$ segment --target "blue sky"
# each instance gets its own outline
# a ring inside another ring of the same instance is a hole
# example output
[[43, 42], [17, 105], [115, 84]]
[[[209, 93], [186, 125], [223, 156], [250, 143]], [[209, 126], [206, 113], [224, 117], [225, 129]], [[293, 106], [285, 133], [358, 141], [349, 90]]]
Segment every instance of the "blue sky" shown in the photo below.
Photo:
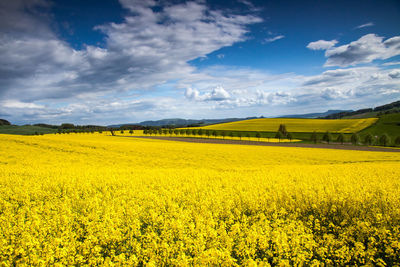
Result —
[[245, 0], [217, 1], [189, 1], [121, 0], [117, 1], [39, 0], [10, 0], [0, 2], [0, 117], [17, 124], [36, 123], [114, 124], [175, 117], [195, 119], [258, 116], [270, 117], [287, 114], [321, 112], [330, 109], [353, 109], [371, 107], [398, 100], [400, 95], [400, 3], [396, 1], [258, 1]]

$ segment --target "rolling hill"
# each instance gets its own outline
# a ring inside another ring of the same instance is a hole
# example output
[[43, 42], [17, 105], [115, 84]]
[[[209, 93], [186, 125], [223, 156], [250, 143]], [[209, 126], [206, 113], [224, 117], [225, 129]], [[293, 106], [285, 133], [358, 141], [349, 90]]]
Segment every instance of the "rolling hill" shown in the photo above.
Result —
[[373, 135], [374, 136], [379, 136], [386, 133], [392, 140], [393, 142], [396, 137], [400, 136], [400, 113], [392, 113], [394, 114], [389, 114], [381, 115], [378, 121], [374, 124], [364, 129], [360, 132], [361, 137], [369, 133]]
[[263, 118], [259, 119], [256, 119], [218, 124], [201, 127], [202, 129], [236, 131], [251, 131], [274, 132], [278, 130], [280, 124], [285, 124], [288, 131], [293, 133], [300, 132], [327, 132], [325, 131], [340, 133], [349, 133], [358, 132], [372, 125], [378, 120], [377, 118], [355, 119], [342, 119], [338, 120], [324, 119], [306, 119], [284, 118]]

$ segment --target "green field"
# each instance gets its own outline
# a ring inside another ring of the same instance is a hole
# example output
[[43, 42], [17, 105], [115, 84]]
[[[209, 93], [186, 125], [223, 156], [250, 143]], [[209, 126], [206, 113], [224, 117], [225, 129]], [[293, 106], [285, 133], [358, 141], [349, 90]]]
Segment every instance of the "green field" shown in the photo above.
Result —
[[358, 132], [370, 126], [376, 122], [378, 118], [352, 119], [339, 119], [335, 120], [331, 119], [305, 119], [283, 118], [264, 118], [260, 119], [254, 119], [218, 124], [201, 127], [202, 129], [232, 131], [251, 131], [272, 132], [276, 132], [278, 129], [280, 124], [285, 124], [288, 132], [297, 133], [309, 133], [315, 131], [321, 133], [328, 131], [334, 133], [351, 133]]
[[367, 128], [366, 128], [360, 132], [360, 136], [362, 137], [369, 133], [373, 135], [374, 136], [380, 136], [385, 133], [394, 141], [396, 137], [400, 136], [400, 113], [393, 113], [395, 114], [390, 114], [382, 115], [378, 121], [374, 124]]
[[57, 132], [57, 129], [48, 128], [44, 127], [28, 125], [21, 126], [13, 125], [1, 125], [0, 128], [0, 134], [14, 134], [25, 135], [42, 134], [46, 134], [53, 133]]

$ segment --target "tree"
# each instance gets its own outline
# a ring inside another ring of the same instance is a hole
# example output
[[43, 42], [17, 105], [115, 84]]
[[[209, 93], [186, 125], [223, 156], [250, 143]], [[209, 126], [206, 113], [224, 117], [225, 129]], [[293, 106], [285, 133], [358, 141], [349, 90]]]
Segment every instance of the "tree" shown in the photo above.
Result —
[[163, 131], [161, 128], [159, 129], [158, 130], [158, 134], [161, 135], [162, 135]]
[[180, 131], [180, 135], [184, 135], [186, 132], [186, 130], [182, 129]]
[[372, 145], [374, 140], [374, 136], [373, 138], [372, 134], [368, 133], [364, 138], [364, 144], [368, 145]]
[[163, 129], [163, 134], [166, 135], [168, 134], [168, 130], [167, 129]]
[[204, 133], [202, 129], [199, 129], [197, 132], [197, 133], [201, 138]]
[[250, 133], [249, 134], [247, 131], [246, 136], [250, 141]]
[[344, 134], [340, 133], [337, 138], [337, 142], [340, 142], [343, 146], [344, 140], [345, 142], [345, 138]]
[[187, 136], [188, 136], [192, 134], [192, 130], [190, 129], [186, 129], [186, 131], [185, 131]]
[[287, 132], [285, 124], [280, 124], [278, 131], [279, 132], [281, 132], [284, 137], [287, 135]]
[[395, 140], [394, 142], [396, 146], [400, 146], [400, 136], [398, 136]]
[[232, 130], [229, 134], [229, 135], [233, 140], [234, 134], [234, 132]]
[[175, 128], [174, 133], [177, 137], [178, 136], [180, 132], [177, 128], [176, 130]]
[[192, 130], [192, 135], [194, 136], [198, 135], [198, 133], [199, 131], [195, 129]]
[[226, 135], [226, 133], [227, 132], [223, 131], [222, 130], [221, 135], [223, 138], [224, 139]]
[[124, 130], [121, 130], [120, 133], [123, 134], [124, 134]]
[[316, 144], [318, 141], [318, 136], [316, 132], [314, 131], [311, 136], [310, 139], [312, 141]]
[[217, 131], [213, 130], [215, 131], [212, 131], [212, 135], [216, 138], [218, 134]]
[[169, 130], [168, 128], [168, 131], [170, 135], [171, 138], [173, 131], [174, 130], [170, 128]]
[[357, 145], [358, 144], [360, 139], [358, 134], [357, 133], [353, 133], [351, 137], [351, 142], [353, 145]]
[[111, 135], [114, 136], [115, 134], [113, 130], [110, 130]]
[[382, 135], [379, 139], [379, 143], [384, 146], [387, 146], [390, 142], [390, 138], [386, 133]]
[[132, 135], [134, 132], [132, 129], [128, 131], [130, 132], [129, 133]]
[[261, 136], [260, 132], [256, 132], [255, 137], [256, 135], [256, 139], [257, 137], [259, 142], [261, 137]]
[[290, 141], [291, 142], [293, 138], [292, 134], [291, 133], [287, 133], [287, 136], [286, 136]]
[[329, 144], [332, 139], [332, 138], [329, 132], [327, 131], [323, 136], [323, 141], [327, 142]]
[[100, 134], [102, 134], [102, 131], [100, 130], [97, 132]]
[[282, 132], [278, 131], [275, 136], [275, 138], [278, 138], [280, 143], [281, 140], [284, 136]]
[[238, 134], [237, 134], [241, 141], [242, 136], [242, 132], [238, 132]]

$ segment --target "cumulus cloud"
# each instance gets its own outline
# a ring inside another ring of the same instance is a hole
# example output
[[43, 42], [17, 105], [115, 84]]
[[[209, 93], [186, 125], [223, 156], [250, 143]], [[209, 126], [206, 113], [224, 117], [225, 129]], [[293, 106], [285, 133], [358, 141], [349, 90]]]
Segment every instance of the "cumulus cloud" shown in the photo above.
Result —
[[186, 89], [185, 94], [186, 98], [197, 101], [222, 101], [230, 98], [230, 94], [221, 86], [218, 86], [214, 88], [209, 92], [202, 94], [196, 89], [190, 88], [190, 87]]
[[17, 99], [21, 101], [37, 101], [45, 99], [70, 98], [90, 93], [103, 93], [150, 89], [156, 85], [191, 74], [195, 69], [186, 62], [206, 55], [221, 48], [246, 39], [247, 25], [260, 22], [261, 18], [251, 15], [228, 14], [218, 10], [209, 10], [204, 2], [190, 2], [179, 4], [159, 5], [154, 1], [120, 0], [121, 5], [129, 11], [121, 23], [111, 23], [94, 28], [106, 36], [106, 47], [87, 46], [81, 50], [74, 49], [67, 43], [57, 38], [48, 25], [51, 16], [34, 16], [33, 14], [48, 4], [45, 0], [18, 0], [5, 3], [1, 2], [0, 51], [2, 55], [0, 62], [0, 98]]
[[348, 44], [336, 47], [332, 41], [326, 41], [322, 40], [310, 43], [307, 47], [314, 50], [320, 49], [321, 50], [326, 50], [325, 55], [327, 60], [324, 66], [328, 67], [337, 66], [344, 67], [349, 66], [353, 66], [364, 63], [369, 63], [377, 59], [387, 59], [395, 56], [400, 55], [400, 36], [395, 36], [391, 38], [384, 40], [384, 38], [374, 34], [368, 34], [363, 36], [359, 39]]
[[334, 46], [338, 43], [337, 40], [326, 41], [324, 40], [318, 40], [320, 41], [311, 42], [307, 45], [307, 49], [308, 48], [312, 50], [326, 50]]
[[390, 78], [395, 79], [399, 79], [400, 77], [400, 72], [399, 70], [395, 70], [393, 71], [392, 71], [388, 74]]

